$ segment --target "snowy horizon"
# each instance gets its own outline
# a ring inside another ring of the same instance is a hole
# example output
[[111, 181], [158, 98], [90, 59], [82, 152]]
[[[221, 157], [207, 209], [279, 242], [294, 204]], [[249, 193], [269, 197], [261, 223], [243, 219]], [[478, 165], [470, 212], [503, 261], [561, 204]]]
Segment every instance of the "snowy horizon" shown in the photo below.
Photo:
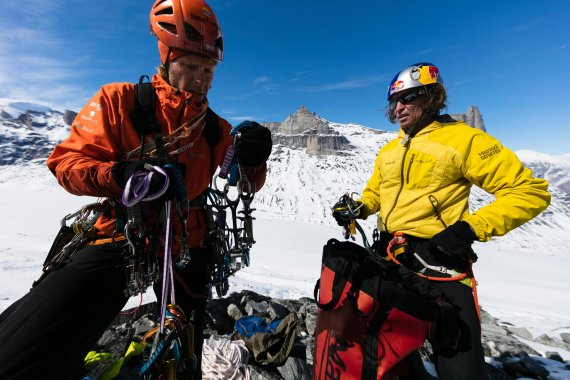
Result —
[[[570, 283], [565, 280], [570, 263], [570, 255], [549, 251], [551, 245], [543, 243], [544, 251], [538, 251], [534, 248], [509, 248], [502, 239], [507, 239], [508, 235], [495, 241], [474, 244], [480, 258], [474, 267], [481, 307], [503, 323], [527, 328], [535, 338], [543, 334], [551, 336], [570, 331], [570, 303], [566, 300], [570, 290]], [[25, 168], [0, 167], [0, 208], [6, 217], [0, 219], [0, 295], [0, 312], [28, 291], [33, 281], [39, 277], [43, 261], [64, 216], [91, 202], [95, 198], [73, 196], [62, 190], [48, 170], [36, 164]], [[243, 269], [230, 279], [230, 292], [238, 292], [245, 289], [276, 298], [293, 299], [313, 296], [314, 285], [320, 274], [322, 248], [331, 237], [342, 241], [341, 229], [336, 226], [293, 220], [256, 210], [253, 232], [256, 242], [251, 251], [251, 266]], [[556, 349], [531, 342], [525, 342], [541, 353]], [[146, 290], [144, 303], [155, 300], [151, 290]], [[140, 300], [136, 297], [131, 299], [125, 308], [136, 306]], [[570, 352], [557, 349], [565, 360], [570, 360]]]

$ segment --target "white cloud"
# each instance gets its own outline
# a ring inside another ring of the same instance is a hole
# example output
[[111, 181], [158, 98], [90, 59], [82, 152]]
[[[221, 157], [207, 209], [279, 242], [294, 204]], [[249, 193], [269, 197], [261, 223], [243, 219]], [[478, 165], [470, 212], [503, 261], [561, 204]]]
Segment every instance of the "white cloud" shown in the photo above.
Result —
[[348, 80], [340, 82], [328, 84], [312, 87], [307, 87], [296, 90], [302, 92], [315, 93], [328, 91], [360, 88], [367, 87], [379, 81], [383, 81], [386, 79], [382, 76], [372, 76], [370, 77], [361, 79], [353, 80]]
[[233, 117], [229, 117], [230, 120], [241, 121], [250, 120], [254, 120], [258, 119], [254, 116], [237, 116]]
[[539, 24], [544, 20], [541, 18], [538, 18], [534, 19], [528, 20], [524, 22], [509, 29], [509, 32], [514, 33], [521, 32], [531, 28], [538, 24]]
[[253, 80], [252, 85], [259, 88], [262, 90], [266, 91], [270, 91], [274, 90], [279, 87], [279, 84], [273, 82], [271, 78], [267, 76], [262, 76]]

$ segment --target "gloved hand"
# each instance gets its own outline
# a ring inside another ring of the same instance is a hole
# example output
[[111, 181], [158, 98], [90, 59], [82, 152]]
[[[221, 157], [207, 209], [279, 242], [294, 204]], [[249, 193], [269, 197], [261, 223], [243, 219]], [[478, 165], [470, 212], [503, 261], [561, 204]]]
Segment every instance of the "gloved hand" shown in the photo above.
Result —
[[477, 257], [472, 248], [472, 243], [478, 238], [469, 224], [464, 221], [458, 221], [432, 237], [431, 244], [438, 249], [438, 253], [441, 253], [440, 257], [463, 263], [467, 262], [468, 258], [472, 258], [473, 262], [477, 261]]
[[339, 200], [332, 208], [332, 214], [338, 225], [344, 227], [348, 225], [351, 221], [359, 216], [360, 212], [361, 202], [356, 200], [353, 200], [348, 194], [344, 194]]
[[[112, 168], [112, 175], [116, 182], [124, 189], [127, 183], [133, 174], [140, 171], [146, 172], [150, 172], [152, 169], [145, 165], [157, 166], [163, 169], [167, 174], [169, 178], [169, 184], [163, 195], [155, 201], [162, 201], [171, 199], [176, 196], [177, 182], [183, 180], [185, 170], [184, 165], [172, 162], [166, 158], [152, 157], [148, 157], [143, 159], [134, 161], [121, 161], [115, 164]], [[150, 180], [148, 194], [155, 194], [161, 191], [165, 183], [165, 177], [159, 173], [155, 173]]]
[[269, 129], [253, 121], [244, 121], [232, 129], [232, 134], [240, 133], [235, 146], [237, 156], [241, 164], [252, 167], [261, 165], [267, 161], [272, 149], [272, 142], [271, 133]]

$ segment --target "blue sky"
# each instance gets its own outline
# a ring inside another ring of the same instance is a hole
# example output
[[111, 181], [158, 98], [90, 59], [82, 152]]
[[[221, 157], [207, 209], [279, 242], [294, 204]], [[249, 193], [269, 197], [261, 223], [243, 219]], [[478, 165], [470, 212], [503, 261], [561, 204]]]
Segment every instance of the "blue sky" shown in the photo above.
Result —
[[[480, 108], [488, 131], [513, 150], [530, 149], [552, 154], [570, 153], [570, 2], [565, 0], [537, 1], [384, 1], [376, 0], [348, 2], [339, 0], [294, 2], [287, 0], [211, 0], [210, 4], [221, 22], [225, 41], [225, 60], [219, 65], [209, 98], [212, 108], [235, 125], [244, 119], [263, 121], [282, 121], [302, 105], [331, 121], [343, 123], [353, 122], [384, 130], [397, 130], [384, 117], [388, 81], [402, 68], [416, 62], [427, 61], [438, 65], [448, 91], [450, 113], [465, 112], [471, 104]], [[61, 110], [79, 110], [101, 85], [110, 82], [136, 81], [141, 74], [153, 74], [159, 62], [155, 39], [149, 34], [148, 13], [153, 1], [129, 0], [29, 0], [4, 2], [0, 18], [0, 97], [36, 102]]]

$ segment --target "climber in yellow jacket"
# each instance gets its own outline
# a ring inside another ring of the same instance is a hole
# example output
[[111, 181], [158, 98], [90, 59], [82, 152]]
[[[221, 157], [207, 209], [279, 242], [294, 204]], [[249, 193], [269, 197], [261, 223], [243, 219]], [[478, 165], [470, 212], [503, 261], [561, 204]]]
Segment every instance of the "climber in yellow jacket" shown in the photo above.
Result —
[[[373, 173], [363, 192], [357, 217], [364, 219], [378, 212], [378, 229], [381, 233], [377, 251], [385, 256], [387, 246], [396, 232], [404, 233], [412, 253], [416, 253], [421, 258], [405, 257], [406, 265], [418, 273], [442, 278], [451, 277], [448, 273], [433, 271], [434, 267], [444, 267], [457, 272], [466, 272], [477, 258], [471, 247], [473, 241], [488, 241], [491, 237], [503, 235], [533, 218], [543, 211], [550, 203], [547, 180], [533, 177], [530, 169], [524, 167], [515, 154], [490, 135], [442, 113], [446, 106], [447, 95], [438, 68], [430, 63], [418, 63], [405, 68], [396, 75], [389, 85], [387, 116], [392, 123], [398, 123], [400, 127], [399, 136], [381, 148], [376, 159]], [[457, 344], [444, 348], [434, 347], [435, 361], [439, 379], [486, 379], [485, 361], [481, 345], [478, 311], [472, 290], [470, 278], [459, 281], [432, 281], [445, 300], [455, 306], [459, 317], [460, 338]], [[478, 210], [470, 211], [468, 201], [471, 185], [475, 185], [496, 196], [494, 201]], [[340, 224], [346, 223], [341, 214], [333, 214]], [[423, 378], [417, 373], [414, 378]]]

